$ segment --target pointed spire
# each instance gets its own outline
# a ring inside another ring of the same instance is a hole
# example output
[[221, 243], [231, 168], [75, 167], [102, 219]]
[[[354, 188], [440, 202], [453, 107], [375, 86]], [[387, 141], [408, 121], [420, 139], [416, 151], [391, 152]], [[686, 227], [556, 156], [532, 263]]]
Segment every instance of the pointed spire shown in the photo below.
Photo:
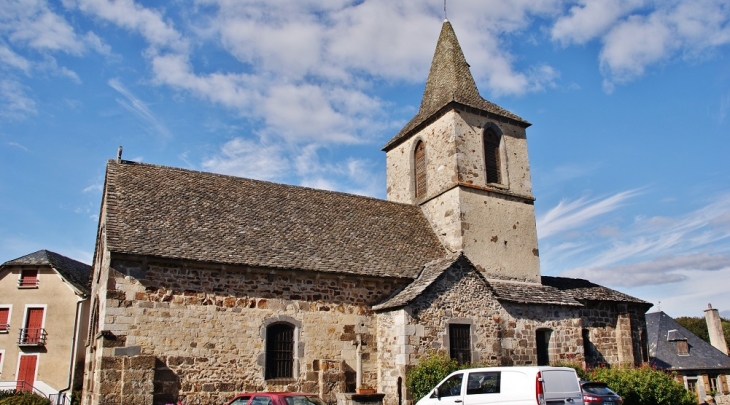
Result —
[[472, 104], [484, 101], [479, 94], [476, 84], [470, 71], [470, 67], [465, 58], [451, 23], [447, 19], [443, 24], [434, 54], [419, 112], [431, 112], [451, 101], [457, 101]]
[[448, 19], [444, 21], [433, 58], [419, 110], [416, 116], [393, 138], [384, 146], [383, 150], [387, 151], [410, 136], [418, 127], [437, 114], [442, 109], [453, 102], [505, 118], [526, 127], [531, 124], [516, 115], [481, 97], [476, 84], [452, 26]]

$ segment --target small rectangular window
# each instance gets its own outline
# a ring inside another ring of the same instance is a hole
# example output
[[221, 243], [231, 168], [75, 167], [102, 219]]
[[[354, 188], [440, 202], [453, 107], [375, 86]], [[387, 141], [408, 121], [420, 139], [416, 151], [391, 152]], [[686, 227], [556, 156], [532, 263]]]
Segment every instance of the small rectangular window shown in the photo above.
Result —
[[449, 335], [450, 357], [455, 360], [460, 364], [466, 364], [471, 362], [470, 324], [449, 324]]
[[21, 275], [18, 286], [20, 288], [36, 288], [38, 285], [38, 270], [34, 269], [35, 270], [22, 270]]

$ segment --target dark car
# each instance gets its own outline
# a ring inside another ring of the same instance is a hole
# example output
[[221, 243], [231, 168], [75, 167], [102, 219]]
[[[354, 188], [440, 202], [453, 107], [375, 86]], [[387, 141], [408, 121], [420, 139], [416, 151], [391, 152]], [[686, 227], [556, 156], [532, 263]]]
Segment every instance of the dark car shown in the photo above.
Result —
[[254, 393], [243, 393], [238, 395], [230, 401], [227, 405], [326, 405], [317, 395], [304, 393], [280, 392], [256, 392]]
[[607, 384], [599, 382], [588, 382], [584, 381], [580, 383], [583, 393], [583, 400], [586, 405], [619, 405], [623, 404], [622, 398], [608, 387]]

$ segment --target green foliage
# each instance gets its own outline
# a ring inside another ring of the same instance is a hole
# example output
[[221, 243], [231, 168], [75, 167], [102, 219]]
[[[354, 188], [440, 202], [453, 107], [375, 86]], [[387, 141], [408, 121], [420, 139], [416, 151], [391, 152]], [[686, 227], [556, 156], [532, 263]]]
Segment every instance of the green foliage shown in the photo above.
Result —
[[573, 368], [578, 376], [580, 380], [590, 381], [590, 373], [584, 369], [580, 363], [566, 362], [556, 362], [550, 365], [556, 367], [566, 367]]
[[[704, 317], [679, 317], [674, 320], [697, 336], [709, 343], [710, 341], [706, 321]], [[730, 343], [730, 320], [721, 317], [721, 324], [726, 341]]]
[[635, 368], [620, 367], [608, 368], [602, 367], [593, 369], [588, 372], [588, 381], [604, 382], [624, 399], [624, 405], [696, 405], [697, 401], [695, 395], [685, 389], [683, 385], [674, 380], [671, 374], [645, 366]]
[[419, 363], [408, 371], [406, 377], [406, 385], [414, 400], [418, 400], [424, 396], [449, 374], [461, 368], [457, 362], [443, 353], [432, 352], [420, 359]]
[[50, 400], [46, 398], [33, 393], [17, 391], [13, 390], [8, 390], [6, 391], [0, 391], [0, 405], [50, 405]]

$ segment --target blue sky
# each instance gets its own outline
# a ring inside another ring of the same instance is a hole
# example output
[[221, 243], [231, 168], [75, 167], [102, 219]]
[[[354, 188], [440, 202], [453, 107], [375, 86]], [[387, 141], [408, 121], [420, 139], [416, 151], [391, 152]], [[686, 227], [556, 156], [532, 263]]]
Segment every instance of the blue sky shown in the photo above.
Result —
[[[91, 263], [106, 161], [123, 145], [125, 159], [335, 190], [385, 198], [384, 144], [416, 113], [443, 18], [443, 1], [341, 0], [179, 0], [161, 3], [126, 0], [0, 0], [0, 263], [43, 248]], [[730, 318], [730, 123], [730, 4], [725, 0], [450, 0], [447, 11], [483, 96], [530, 121], [528, 140], [543, 274], [588, 278], [651, 302], [673, 316], [702, 316], [708, 302]]]

